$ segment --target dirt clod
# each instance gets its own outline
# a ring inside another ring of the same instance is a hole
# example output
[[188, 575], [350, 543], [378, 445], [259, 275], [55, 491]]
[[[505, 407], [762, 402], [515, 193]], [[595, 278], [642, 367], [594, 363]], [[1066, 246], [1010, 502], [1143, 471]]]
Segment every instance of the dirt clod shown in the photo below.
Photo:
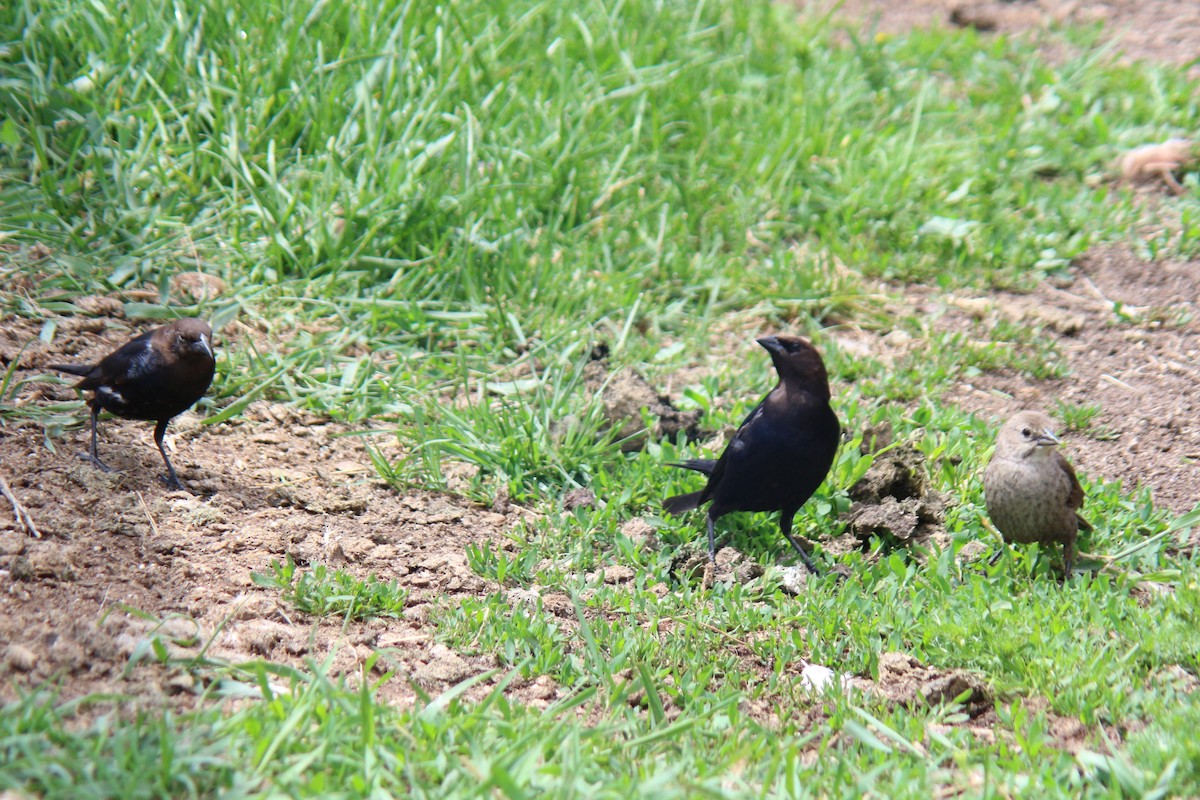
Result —
[[924, 455], [910, 445], [905, 444], [877, 453], [866, 474], [850, 488], [849, 495], [854, 503], [878, 503], [887, 497], [899, 500], [910, 498], [919, 498], [927, 492], [928, 480], [924, 471]]
[[563, 507], [568, 511], [581, 508], [593, 507], [596, 503], [597, 499], [594, 493], [590, 489], [584, 488], [577, 488], [566, 493], [563, 499]]
[[647, 551], [656, 551], [660, 545], [655, 529], [644, 520], [640, 518], [633, 518], [622, 524], [620, 529], [622, 534], [629, 538], [635, 546]]
[[867, 682], [859, 686], [883, 697], [892, 703], [911, 708], [942, 705], [958, 700], [969, 715], [976, 716], [992, 707], [992, 693], [985, 680], [980, 676], [966, 670], [939, 670], [924, 666], [915, 658], [905, 653], [890, 652], [879, 655], [879, 679], [877, 683]]
[[461, 657], [443, 645], [438, 644], [434, 646], [429, 654], [429, 660], [417, 668], [414, 673], [415, 680], [424, 687], [431, 688], [441, 684], [454, 684], [470, 676], [474, 671], [470, 665]]
[[888, 536], [905, 542], [915, 539], [924, 540], [939, 530], [944, 517], [944, 500], [929, 488], [924, 455], [910, 444], [885, 445], [886, 449], [877, 452], [865, 475], [848, 490], [853, 503], [845, 517], [848, 533], [864, 542], [875, 536]]
[[[600, 391], [606, 420], [617, 429], [616, 436], [622, 441], [621, 448], [626, 453], [644, 448], [648, 436], [657, 440], [665, 438], [675, 440], [681, 431], [688, 440], [697, 438], [701, 410], [683, 412], [675, 409], [668, 397], [658, 394], [644, 377], [631, 368], [622, 368], [610, 376], [606, 361], [592, 361], [587, 366], [585, 376], [586, 383], [592, 391]], [[649, 431], [645, 430], [642, 414], [645, 409], [655, 420]]]
[[36, 665], [37, 657], [35, 653], [29, 648], [19, 644], [13, 643], [6, 648], [4, 654], [4, 663], [10, 668], [14, 670], [27, 673], [32, 671]]

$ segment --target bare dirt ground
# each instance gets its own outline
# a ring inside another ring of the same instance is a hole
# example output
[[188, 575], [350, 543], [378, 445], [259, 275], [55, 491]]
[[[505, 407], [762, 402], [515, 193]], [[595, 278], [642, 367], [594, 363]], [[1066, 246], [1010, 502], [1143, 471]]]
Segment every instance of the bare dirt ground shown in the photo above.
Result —
[[[868, 32], [899, 33], [915, 28], [971, 26], [982, 32], [1039, 37], [1044, 30], [1063, 25], [1100, 25], [1103, 29], [1103, 38], [1118, 58], [1151, 61], [1191, 68], [1200, 50], [1200, 4], [1189, 0], [1003, 0], [796, 0], [794, 4], [807, 14], [832, 14], [835, 19], [852, 22]], [[1057, 51], [1057, 45], [1047, 44], [1052, 54]]]
[[1054, 338], [1067, 357], [1071, 374], [1058, 380], [1034, 382], [1010, 372], [988, 372], [955, 388], [950, 398], [967, 410], [989, 414], [1000, 420], [1027, 406], [1053, 412], [1056, 402], [1100, 407], [1100, 412], [1083, 431], [1066, 436], [1068, 448], [1079, 470], [1093, 479], [1120, 480], [1127, 489], [1150, 486], [1156, 504], [1181, 514], [1200, 502], [1200, 372], [1200, 319], [1194, 318], [1200, 299], [1200, 262], [1143, 262], [1125, 247], [1101, 247], [1078, 261], [1075, 280], [1061, 289], [1044, 283], [1031, 296], [997, 292], [985, 298], [948, 297], [935, 326], [962, 329], [966, 318], [985, 328], [1004, 318], [1021, 319], [1043, 325], [1045, 335]]
[[[193, 675], [146, 660], [130, 663], [152, 633], [180, 651], [236, 662], [260, 658], [299, 665], [332, 659], [334, 672], [354, 677], [375, 651], [386, 653], [380, 665], [401, 675], [381, 688], [382, 698], [402, 704], [414, 700], [413, 682], [434, 692], [496, 665], [492, 657], [455, 653], [436, 642], [431, 607], [501, 590], [468, 569], [464, 548], [472, 541], [502, 547], [534, 512], [522, 508], [486, 509], [455, 497], [419, 491], [400, 493], [378, 480], [364, 451], [363, 436], [346, 436], [346, 427], [278, 405], [255, 403], [232, 422], [205, 427], [189, 414], [172, 424], [173, 458], [182, 478], [197, 494], [168, 491], [155, 478], [163, 468], [146, 423], [112, 420], [101, 423], [101, 453], [123, 472], [104, 475], [75, 457], [86, 445], [86, 429], [72, 430], [48, 449], [40, 423], [0, 423], [0, 474], [43, 535], [35, 539], [0, 498], [0, 699], [51, 680], [67, 698], [100, 691], [132, 696], [140, 705], [189, 706], [199, 690]], [[1055, 399], [1101, 406], [1092, 434], [1069, 436], [1069, 451], [1084, 475], [1151, 487], [1157, 502], [1181, 513], [1200, 500], [1200, 394], [1196, 393], [1200, 324], [1194, 317], [1200, 288], [1200, 263], [1143, 262], [1128, 248], [1103, 247], [1077, 261], [1072, 280], [1025, 295], [948, 296], [917, 287], [888, 287], [927, 315], [932, 329], [984, 335], [1005, 318], [1033, 319], [1065, 351], [1072, 374], [1060, 380], [1034, 382], [1020, 375], [994, 371], [952, 388], [951, 399], [967, 409], [1002, 419], [1020, 406], [1050, 408]], [[1103, 23], [1127, 53], [1183, 65], [1200, 49], [1200, 12], [1191, 2], [1129, 2], [990, 3], [1001, 30], [1030, 30], [1083, 15]], [[300, 565], [317, 563], [399, 582], [411, 592], [403, 618], [342, 625], [340, 620], [316, 622], [278, 602], [278, 591], [255, 586], [250, 577], [291, 555]], [[17, 318], [0, 319], [0, 373], [19, 357], [18, 380], [43, 372], [46, 363], [100, 356], [131, 335], [127, 322], [102, 316], [64, 318], [52, 343], [38, 343], [39, 323]], [[880, 693], [899, 702], [936, 701], [942, 686], [971, 685], [971, 676], [925, 668], [896, 653], [881, 674]], [[839, 12], [892, 31], [923, 24], [948, 24], [954, 2], [847, 0]], [[545, 679], [511, 685], [515, 699], [536, 705], [554, 701], [561, 691]], [[14, 401], [29, 404], [73, 397], [66, 387], [30, 383]], [[571, 628], [574, 610], [564, 597], [547, 596], [542, 608]], [[1070, 720], [1055, 720], [1063, 747], [1082, 746], [1086, 732]], [[867, 345], [878, 354], [919, 345], [869, 334]], [[972, 727], [990, 736], [985, 688]], [[394, 437], [382, 432], [369, 438], [378, 448], [394, 447]], [[751, 711], [769, 721], [774, 711], [765, 703]]]

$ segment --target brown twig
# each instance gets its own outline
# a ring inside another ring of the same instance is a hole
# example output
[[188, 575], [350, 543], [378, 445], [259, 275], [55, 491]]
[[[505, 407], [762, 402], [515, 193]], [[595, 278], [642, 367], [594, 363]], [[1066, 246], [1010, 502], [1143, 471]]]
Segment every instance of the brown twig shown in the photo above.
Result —
[[3, 478], [0, 478], [0, 493], [12, 504], [14, 512], [14, 516], [18, 526], [35, 538], [41, 538], [42, 534], [23, 505], [19, 502]]

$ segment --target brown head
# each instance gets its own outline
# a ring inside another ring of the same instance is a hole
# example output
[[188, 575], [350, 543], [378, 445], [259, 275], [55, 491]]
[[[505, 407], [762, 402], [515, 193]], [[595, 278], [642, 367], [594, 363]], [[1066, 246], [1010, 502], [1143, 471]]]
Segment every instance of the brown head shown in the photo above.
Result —
[[810, 341], [800, 337], [783, 334], [761, 337], [755, 340], [771, 354], [772, 362], [782, 382], [802, 388], [827, 400], [830, 395], [827, 372], [820, 355]]
[[202, 359], [207, 362], [215, 361], [212, 345], [212, 330], [208, 323], [197, 318], [182, 318], [158, 329], [154, 333], [155, 344], [161, 349], [165, 349], [178, 359]]
[[1054, 422], [1045, 414], [1037, 411], [1025, 410], [1010, 418], [1002, 427], [996, 439], [996, 456], [1011, 459], [1024, 459], [1034, 457], [1041, 457], [1050, 453], [1059, 445], [1060, 441], [1054, 432]]

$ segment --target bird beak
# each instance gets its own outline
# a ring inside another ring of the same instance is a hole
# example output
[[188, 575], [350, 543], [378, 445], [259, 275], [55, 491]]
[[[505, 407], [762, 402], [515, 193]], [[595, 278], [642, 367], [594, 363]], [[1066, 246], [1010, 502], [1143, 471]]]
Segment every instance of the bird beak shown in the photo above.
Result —
[[781, 354], [782, 348], [777, 339], [776, 336], [767, 336], [756, 339], [756, 342], [766, 349], [769, 352], [773, 354]]
[[196, 349], [201, 350], [207, 354], [211, 358], [215, 358], [210, 343], [207, 336], [203, 334], [201, 334], [198, 344], [193, 347]]
[[1061, 443], [1059, 438], [1050, 430], [1046, 429], [1041, 433], [1036, 441], [1037, 446], [1042, 447], [1050, 447], [1057, 446]]

